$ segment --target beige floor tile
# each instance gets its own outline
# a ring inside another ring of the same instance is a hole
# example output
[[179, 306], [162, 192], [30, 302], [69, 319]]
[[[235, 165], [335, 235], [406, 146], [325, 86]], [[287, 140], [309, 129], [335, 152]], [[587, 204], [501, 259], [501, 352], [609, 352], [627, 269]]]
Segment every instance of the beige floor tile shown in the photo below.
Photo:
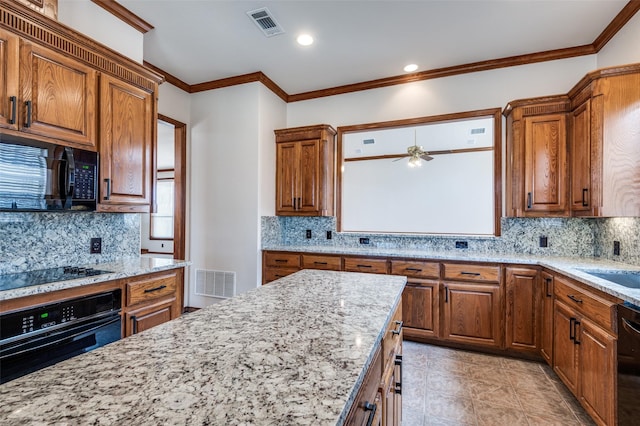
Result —
[[581, 426], [577, 419], [552, 417], [531, 414], [527, 414], [526, 416], [530, 426]]
[[468, 367], [466, 377], [471, 380], [479, 381], [503, 385], [507, 385], [511, 386], [511, 382], [508, 376], [505, 374], [503, 369], [499, 367], [489, 365], [487, 366], [474, 365]]
[[543, 391], [553, 387], [552, 383], [542, 371], [538, 372], [511, 370], [503, 370], [504, 374], [508, 377], [512, 385], [517, 392], [520, 389], [536, 391]]
[[477, 424], [480, 426], [516, 426], [520, 425], [527, 426], [528, 424], [525, 414], [521, 409], [501, 406], [480, 402], [474, 402], [474, 406], [477, 419]]
[[472, 400], [475, 402], [487, 403], [493, 405], [514, 408], [521, 410], [522, 409], [517, 397], [511, 385], [498, 384], [494, 383], [477, 381], [469, 381], [468, 386]]
[[[458, 426], [463, 425], [465, 424], [459, 422], [440, 418], [433, 417], [429, 417], [427, 416], [425, 420], [425, 426]], [[403, 421], [402, 426], [412, 426], [404, 423], [404, 418]]]
[[468, 381], [463, 375], [454, 375], [443, 372], [431, 371], [433, 372], [428, 373], [426, 381], [426, 393], [427, 399], [431, 393], [447, 395], [466, 398], [470, 397], [469, 393], [469, 389], [467, 385]]
[[416, 410], [410, 407], [406, 407], [406, 402], [403, 397], [402, 425], [403, 426], [425, 426], [425, 419], [424, 408]]
[[447, 395], [437, 394], [432, 392], [427, 396], [426, 407], [426, 413], [427, 418], [432, 416], [438, 418], [457, 422], [462, 425], [476, 425], [475, 416], [472, 402], [470, 398], [463, 398]]
[[443, 357], [441, 358], [433, 358], [428, 361], [428, 372], [433, 370], [443, 372], [453, 373], [458, 374], [466, 374], [469, 368], [469, 364], [459, 359], [455, 359]]
[[543, 364], [538, 362], [508, 358], [501, 358], [501, 363], [502, 367], [506, 370], [529, 371], [535, 373], [544, 373]]
[[502, 358], [497, 356], [487, 354], [477, 353], [465, 351], [460, 351], [459, 358], [464, 361], [475, 365], [486, 366], [490, 366], [498, 368], [502, 367]]
[[516, 389], [516, 393], [524, 411], [527, 413], [566, 418], [575, 418], [575, 417], [569, 407], [561, 396], [554, 390], [541, 391], [525, 390], [520, 390]]

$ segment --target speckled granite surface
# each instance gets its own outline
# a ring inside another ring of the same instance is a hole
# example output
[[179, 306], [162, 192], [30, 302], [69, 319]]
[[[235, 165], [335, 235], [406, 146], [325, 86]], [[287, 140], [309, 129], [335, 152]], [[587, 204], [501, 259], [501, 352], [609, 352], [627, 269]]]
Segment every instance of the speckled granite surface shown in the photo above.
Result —
[[84, 266], [111, 272], [110, 273], [71, 280], [9, 290], [0, 291], [0, 301], [26, 296], [54, 291], [123, 278], [187, 266], [192, 262], [186, 261], [163, 258], [143, 257], [138, 256], [107, 263], [76, 265], [79, 266]]
[[339, 247], [317, 246], [274, 246], [263, 249], [270, 250], [333, 254], [396, 257], [425, 259], [478, 262], [507, 263], [525, 265], [540, 265], [561, 273], [609, 294], [634, 304], [640, 306], [640, 289], [631, 289], [597, 277], [584, 272], [586, 270], [591, 271], [610, 272], [631, 271], [640, 274], [640, 266], [600, 258], [590, 257], [581, 258], [577, 257], [546, 256], [518, 254], [501, 254], [466, 252], [415, 250], [400, 249]]
[[[0, 274], [6, 274], [68, 265], [77, 266], [82, 264], [111, 262], [119, 258], [139, 256], [140, 250], [140, 218], [139, 214], [101, 213], [12, 213], [0, 213]], [[90, 254], [89, 250], [91, 237], [102, 237], [102, 254]]]
[[136, 335], [0, 386], [0, 417], [3, 425], [46, 424], [155, 425], [334, 425], [342, 423], [395, 307], [399, 302], [406, 279], [402, 277], [351, 273], [311, 271], [307, 270], [156, 327]]

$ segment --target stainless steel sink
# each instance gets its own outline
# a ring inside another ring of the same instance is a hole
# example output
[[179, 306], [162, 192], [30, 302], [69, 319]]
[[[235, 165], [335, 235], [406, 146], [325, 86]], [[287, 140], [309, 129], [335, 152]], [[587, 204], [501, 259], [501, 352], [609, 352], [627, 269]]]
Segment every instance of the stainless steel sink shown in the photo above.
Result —
[[629, 288], [640, 289], [640, 271], [627, 271], [607, 272], [603, 272], [587, 270], [581, 270], [588, 274], [602, 279], [607, 280], [622, 286]]

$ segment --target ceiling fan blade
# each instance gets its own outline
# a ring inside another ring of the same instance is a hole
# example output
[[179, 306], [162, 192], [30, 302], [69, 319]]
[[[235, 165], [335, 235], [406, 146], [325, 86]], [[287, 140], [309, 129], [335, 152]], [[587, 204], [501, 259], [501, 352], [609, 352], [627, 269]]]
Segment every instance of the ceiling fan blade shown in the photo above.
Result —
[[395, 162], [399, 161], [405, 158], [411, 156], [406, 154], [398, 158], [391, 161]]
[[426, 161], [430, 161], [433, 160], [433, 157], [430, 156], [425, 153], [425, 154], [420, 155], [420, 159], [421, 158]]

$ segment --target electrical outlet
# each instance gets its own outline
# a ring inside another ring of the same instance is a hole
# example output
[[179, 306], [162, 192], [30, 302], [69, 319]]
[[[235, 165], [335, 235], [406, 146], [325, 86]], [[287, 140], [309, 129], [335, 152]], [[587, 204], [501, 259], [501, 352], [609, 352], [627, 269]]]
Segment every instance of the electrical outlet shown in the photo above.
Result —
[[548, 237], [546, 236], [540, 236], [539, 241], [539, 247], [543, 247], [544, 248], [548, 247]]
[[620, 254], [621, 247], [620, 246], [620, 242], [618, 241], [614, 241], [613, 244], [613, 254], [617, 256], [621, 255]]
[[102, 243], [102, 239], [100, 238], [91, 238], [90, 243], [90, 253], [93, 254], [99, 254], [101, 253]]
[[326, 238], [327, 240], [331, 240], [332, 238], [332, 231], [326, 231]]
[[312, 238], [312, 231], [308, 229], [307, 231], [306, 229], [306, 238], [308, 239]]
[[362, 244], [366, 244], [364, 245], [370, 244], [370, 239], [365, 237], [366, 238], [359, 238], [359, 243]]
[[456, 241], [455, 243], [455, 247], [458, 249], [467, 249], [468, 247], [468, 242], [466, 241]]

